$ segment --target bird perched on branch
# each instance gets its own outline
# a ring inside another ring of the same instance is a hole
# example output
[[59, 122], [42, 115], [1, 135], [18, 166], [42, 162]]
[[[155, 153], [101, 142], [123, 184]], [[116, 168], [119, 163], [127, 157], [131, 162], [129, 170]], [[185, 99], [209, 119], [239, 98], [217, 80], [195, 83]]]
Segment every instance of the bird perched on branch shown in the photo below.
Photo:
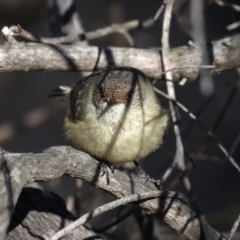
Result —
[[113, 67], [94, 72], [77, 83], [73, 88], [65, 86], [61, 86], [50, 95], [57, 96], [63, 95], [68, 103], [68, 109], [64, 124], [64, 130], [67, 138], [75, 144], [77, 148], [111, 165], [117, 165], [132, 161], [140, 160], [159, 147], [162, 141], [162, 138], [166, 128], [168, 119], [166, 112], [161, 106], [159, 99], [157, 97], [149, 80], [143, 73], [136, 69], [124, 67]]

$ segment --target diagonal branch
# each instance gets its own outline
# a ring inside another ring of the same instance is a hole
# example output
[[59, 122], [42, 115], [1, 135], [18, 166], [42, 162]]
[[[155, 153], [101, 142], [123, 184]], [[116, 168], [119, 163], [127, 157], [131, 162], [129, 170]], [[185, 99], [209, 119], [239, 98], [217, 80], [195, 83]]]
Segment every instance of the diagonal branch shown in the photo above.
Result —
[[111, 34], [116, 33], [122, 34], [126, 39], [129, 43], [131, 47], [133, 44], [131, 37], [128, 36], [130, 30], [132, 30], [140, 28], [145, 28], [153, 26], [155, 23], [157, 21], [151, 18], [141, 22], [143, 21], [137, 20], [133, 20], [123, 23], [115, 23], [109, 26], [85, 33], [77, 34], [73, 34], [66, 36], [59, 37], [49, 38], [40, 37], [31, 33], [30, 33], [25, 30], [19, 25], [18, 26], [21, 30], [18, 35], [24, 38], [33, 42], [38, 42], [50, 44], [62, 44], [71, 43], [82, 42], [85, 40], [91, 40], [99, 38], [104, 37]]
[[240, 221], [240, 215], [239, 215], [235, 222], [234, 223], [234, 224], [229, 235], [228, 240], [231, 240], [233, 237], [239, 225]]
[[227, 149], [219, 142], [214, 134], [198, 119], [196, 115], [195, 115], [187, 109], [184, 105], [177, 101], [173, 99], [172, 99], [166, 94], [160, 90], [156, 88], [153, 89], [158, 93], [167, 99], [172, 101], [176, 105], [183, 111], [189, 115], [189, 117], [195, 121], [208, 135], [211, 139], [215, 142], [219, 149], [230, 162], [235, 168], [239, 173], [240, 171], [240, 167], [237, 163], [232, 157], [230, 153], [228, 153]]
[[212, 0], [212, 2], [222, 7], [229, 7], [236, 11], [240, 12], [240, 5], [229, 3], [225, 1], [221, 0]]
[[148, 192], [140, 194], [138, 193], [119, 199], [103, 205], [85, 214], [74, 222], [70, 224], [52, 236], [50, 240], [57, 240], [59, 239], [68, 233], [72, 231], [80, 226], [82, 226], [88, 221], [104, 212], [111, 210], [120, 206], [125, 205], [132, 202], [139, 202], [143, 200], [160, 197], [162, 193], [163, 192], [159, 191], [155, 190], [155, 191]]

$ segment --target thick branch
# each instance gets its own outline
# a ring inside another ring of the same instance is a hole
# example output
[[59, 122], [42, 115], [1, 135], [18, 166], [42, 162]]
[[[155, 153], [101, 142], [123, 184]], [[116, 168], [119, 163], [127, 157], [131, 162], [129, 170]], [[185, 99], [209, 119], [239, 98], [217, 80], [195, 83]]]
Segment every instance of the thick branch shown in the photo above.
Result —
[[[69, 147], [52, 147], [39, 154], [28, 153], [30, 154], [8, 153], [3, 153], [1, 157], [0, 188], [0, 207], [1, 211], [0, 220], [0, 239], [4, 239], [5, 234], [10, 220], [11, 214], [23, 186], [27, 183], [38, 181], [49, 181], [59, 177], [65, 174], [74, 177], [80, 178], [97, 187], [110, 193], [118, 198], [136, 193], [143, 193], [148, 191], [155, 190], [155, 186], [151, 183], [145, 184], [145, 179], [124, 173], [124, 172], [116, 170], [110, 177], [110, 184], [106, 186], [106, 181], [105, 176], [100, 176], [101, 168], [101, 164], [90, 156], [84, 153]], [[154, 214], [186, 239], [192, 240], [201, 239], [204, 230], [204, 235], [209, 239], [226, 239], [208, 225], [201, 226], [198, 217], [189, 207], [186, 203], [184, 196], [180, 194], [172, 192], [163, 192], [159, 199], [149, 200], [141, 203], [139, 206], [149, 213]]]
[[[23, 188], [17, 203], [14, 209], [12, 216], [10, 225], [5, 240], [37, 240], [48, 239], [56, 232], [61, 228], [67, 226], [75, 220], [75, 218], [66, 208], [65, 202], [57, 194], [50, 192], [41, 189], [38, 184], [34, 183]], [[93, 232], [85, 227], [81, 226], [69, 234], [68, 234], [63, 237], [62, 240], [84, 240], [82, 239], [100, 240], [102, 239]]]
[[[26, 71], [33, 70], [56, 71], [91, 71], [94, 69], [101, 69], [109, 65], [126, 66], [137, 68], [144, 72], [148, 76], [156, 78], [162, 77], [163, 73], [161, 53], [159, 50], [151, 49], [142, 49], [124, 48], [108, 47], [104, 48], [92, 46], [80, 47], [82, 46], [55, 45], [35, 43], [17, 43], [13, 41], [11, 44], [7, 44], [0, 46], [0, 72]], [[240, 34], [234, 36], [219, 40], [212, 43], [211, 48], [208, 53], [215, 68], [210, 70], [210, 74], [216, 74], [231, 69], [235, 68], [240, 65]], [[173, 72], [173, 80], [180, 80], [185, 78], [191, 81], [198, 79], [199, 68], [188, 68], [188, 66], [200, 66], [202, 61], [200, 52], [197, 47], [187, 46], [183, 46], [171, 50], [169, 59]]]

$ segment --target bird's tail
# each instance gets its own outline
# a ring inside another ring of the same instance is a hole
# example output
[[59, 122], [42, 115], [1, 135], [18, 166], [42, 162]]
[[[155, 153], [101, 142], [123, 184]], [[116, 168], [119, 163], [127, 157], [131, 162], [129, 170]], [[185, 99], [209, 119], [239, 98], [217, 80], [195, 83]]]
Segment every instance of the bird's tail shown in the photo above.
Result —
[[61, 96], [65, 97], [69, 96], [70, 93], [72, 88], [68, 86], [59, 86], [58, 88], [51, 91], [48, 95], [48, 97], [61, 97]]

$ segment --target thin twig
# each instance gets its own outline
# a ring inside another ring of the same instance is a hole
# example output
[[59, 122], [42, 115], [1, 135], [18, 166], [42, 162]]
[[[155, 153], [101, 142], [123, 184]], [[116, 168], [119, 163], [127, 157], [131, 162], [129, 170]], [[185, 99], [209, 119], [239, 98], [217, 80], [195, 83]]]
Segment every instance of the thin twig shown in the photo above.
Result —
[[[202, 0], [192, 0], [194, 1], [190, 1], [190, 16], [192, 28], [192, 32], [193, 38], [197, 46], [199, 46], [199, 50], [201, 51], [202, 59], [202, 60], [201, 64], [209, 64], [210, 60], [209, 59], [208, 51], [206, 41], [205, 26], [203, 13], [204, 9], [204, 1]], [[204, 69], [200, 71], [200, 89], [203, 95], [207, 96], [211, 95], [214, 90], [214, 84], [212, 79], [209, 73], [206, 69]]]
[[218, 156], [214, 155], [204, 154], [190, 153], [190, 155], [193, 159], [197, 159], [207, 161], [211, 161], [220, 163], [224, 160]]
[[123, 214], [115, 220], [114, 220], [110, 223], [105, 226], [98, 229], [92, 229], [94, 232], [99, 233], [104, 232], [109, 229], [116, 225], [117, 225], [126, 219], [134, 213], [135, 210], [136, 212], [137, 207], [133, 207], [125, 213]]
[[216, 139], [215, 135], [204, 126], [193, 113], [188, 110], [184, 105], [177, 101], [170, 98], [167, 94], [156, 88], [153, 89], [157, 92], [157, 93], [170, 100], [170, 99], [181, 109], [186, 113], [190, 116], [189, 117], [193, 119], [203, 130], [207, 132], [207, 133], [215, 142], [220, 150], [230, 162], [237, 170], [239, 172], [240, 172], [240, 168], [238, 164], [235, 161], [230, 155], [224, 146]]
[[[189, 179], [186, 173], [186, 169], [184, 159], [184, 151], [183, 142], [181, 136], [179, 122], [179, 118], [177, 112], [178, 111], [176, 105], [173, 105], [172, 99], [176, 101], [176, 97], [174, 85], [171, 81], [167, 81], [166, 83], [168, 95], [170, 96], [169, 103], [170, 110], [174, 126], [174, 131], [176, 139], [176, 150], [173, 163], [168, 170], [164, 175], [164, 181], [172, 171], [173, 167], [177, 166], [183, 176], [183, 182], [190, 196], [202, 224], [203, 226], [207, 222], [200, 208], [197, 198], [194, 193]], [[164, 71], [168, 71], [171, 67], [169, 58], [170, 52], [169, 39], [170, 25], [174, 0], [168, 0], [164, 15], [163, 27], [162, 40], [162, 54]], [[171, 71], [164, 73], [167, 79], [171, 80], [173, 79]]]
[[5, 28], [4, 26], [1, 32], [5, 40], [5, 42], [9, 43], [10, 44], [17, 43], [16, 39], [13, 37], [15, 36], [14, 33], [17, 32], [17, 26], [12, 26], [9, 28], [5, 26]]
[[162, 192], [160, 191], [151, 191], [153, 192], [140, 193], [131, 195], [114, 201], [103, 205], [97, 208], [86, 214], [85, 214], [80, 218], [71, 224], [61, 230], [55, 234], [49, 239], [52, 240], [57, 240], [73, 230], [80, 226], [81, 226], [91, 219], [97, 216], [102, 213], [110, 210], [122, 205], [125, 205], [129, 203], [152, 198], [156, 198], [160, 196]]
[[229, 151], [230, 156], [234, 156], [232, 155], [234, 154], [236, 149], [239, 144], [240, 140], [240, 130], [233, 144], [232, 145], [232, 146]]
[[[177, 108], [173, 104], [172, 99], [176, 100], [176, 97], [174, 85], [170, 80], [166, 82], [168, 94], [171, 98], [169, 102], [170, 110], [174, 126], [174, 131], [176, 139], [176, 151], [173, 162], [169, 169], [165, 173], [163, 177], [163, 182], [170, 175], [172, 171], [175, 166], [179, 169], [182, 174], [184, 174], [183, 182], [193, 202], [199, 216], [202, 224], [206, 224], [206, 220], [200, 208], [198, 203], [197, 198], [194, 194], [190, 182], [186, 173], [186, 169], [184, 159], [184, 149], [180, 131], [180, 127], [178, 122], [179, 118], [177, 114]], [[172, 7], [174, 2], [173, 0], [168, 0], [167, 5], [165, 11], [163, 24], [162, 43], [162, 54], [164, 70], [167, 71], [171, 69], [170, 64], [169, 57], [170, 53], [169, 38], [170, 24], [172, 11]], [[170, 71], [165, 74], [166, 78], [172, 80], [172, 72]]]
[[[172, 9], [174, 0], [168, 0], [167, 3], [164, 14], [163, 27], [162, 38], [161, 43], [162, 41], [162, 57], [163, 61], [164, 71], [166, 71], [165, 76], [167, 79], [171, 80], [173, 79], [171, 70], [170, 72], [171, 66], [169, 58], [170, 53], [169, 38], [170, 25], [172, 14]], [[178, 121], [179, 119], [177, 115], [177, 109], [173, 104], [171, 100], [169, 102], [170, 111], [172, 119], [174, 126], [174, 131], [176, 139], [176, 151], [174, 159], [174, 164], [175, 166], [175, 163], [179, 170], [183, 171], [185, 170], [184, 155], [184, 150], [182, 140], [180, 133], [180, 129]], [[167, 81], [166, 83], [168, 95], [170, 96], [170, 99], [176, 99], [176, 97], [174, 85], [171, 81]]]
[[[170, 72], [175, 70], [184, 69], [182, 68], [186, 69], [190, 68], [191, 70], [191, 68], [195, 69], [193, 68], [200, 69], [212, 69], [216, 67], [213, 65], [201, 65], [199, 66], [191, 66], [177, 67], [171, 68], [167, 70], [162, 72], [160, 78], [164, 75], [166, 75], [167, 72]], [[172, 81], [173, 80], [167, 79], [168, 81]]]
[[[233, 105], [232, 104], [232, 102], [237, 92], [238, 88], [238, 83], [236, 83], [225, 102], [223, 107], [211, 130], [211, 131], [214, 135], [222, 122], [225, 116], [227, 111], [229, 110], [229, 106]], [[206, 151], [209, 146], [210, 140], [211, 142], [211, 137], [209, 136], [208, 135], [201, 145], [197, 151], [197, 153], [202, 153]]]
[[[0, 209], [7, 214], [0, 214], [1, 229], [0, 240], [4, 239], [8, 228], [11, 217], [12, 209], [16, 205], [18, 198], [23, 186], [27, 183], [38, 181], [49, 181], [58, 178], [64, 174], [76, 178], [80, 178], [98, 188], [106, 191], [110, 193], [115, 197], [120, 198], [131, 195], [134, 193], [144, 193], [157, 190], [151, 182], [143, 183], [137, 176], [129, 175], [116, 169], [110, 177], [110, 182], [107, 186], [105, 177], [100, 175], [101, 168], [101, 164], [90, 156], [85, 153], [76, 150], [70, 147], [59, 146], [47, 149], [43, 152], [38, 154], [30, 153], [12, 153], [4, 152], [1, 159], [2, 165], [0, 171], [0, 182], [2, 189], [0, 192]], [[162, 220], [169, 226], [185, 238], [191, 240], [199, 239], [203, 232], [210, 236], [208, 239], [220, 240], [226, 238], [208, 225], [203, 229], [195, 212], [190, 209], [186, 199], [182, 194], [176, 192], [162, 191], [161, 197], [138, 203], [140, 207], [147, 211], [148, 213], [155, 214], [157, 218]], [[7, 183], [11, 183], [12, 189], [11, 195]], [[7, 176], [7, 182], [4, 181], [4, 176]], [[9, 204], [9, 198], [12, 202], [12, 205]]]
[[162, 4], [160, 6], [154, 17], [154, 21], [157, 21], [161, 15], [166, 5], [167, 0], [164, 0]]
[[227, 240], [231, 240], [235, 233], [239, 225], [240, 221], [240, 213], [232, 228], [228, 238], [227, 239]]
[[236, 11], [240, 12], [240, 5], [229, 3], [226, 2], [222, 0], [213, 0], [211, 1], [222, 7], [229, 7]]
[[118, 24], [113, 24], [109, 26], [83, 34], [66, 36], [53, 38], [46, 38], [40, 37], [30, 33], [23, 29], [18, 24], [18, 28], [22, 30], [18, 33], [18, 36], [20, 36], [31, 41], [52, 44], [58, 44], [71, 43], [79, 41], [90, 40], [103, 37], [113, 33], [118, 33], [123, 34], [123, 35], [130, 44], [131, 46], [132, 42], [132, 38], [130, 41], [129, 35], [125, 33], [131, 30], [133, 30], [139, 28], [145, 28], [153, 26], [156, 22], [151, 18], [142, 22], [139, 20], [132, 20], [124, 23]]
[[[213, 100], [215, 100], [217, 96], [221, 95], [223, 93], [231, 86], [232, 86], [235, 80], [233, 82], [232, 78], [231, 80], [227, 82], [222, 86], [215, 90], [214, 94], [210, 97], [206, 99], [198, 109], [195, 114], [198, 118], [200, 116], [207, 106], [209, 106]], [[187, 138], [191, 131], [193, 127], [196, 122], [194, 121], [192, 121], [187, 128], [183, 136], [185, 137], [183, 138]]]
[[204, 215], [200, 206], [199, 200], [198, 199], [194, 192], [193, 188], [188, 176], [187, 175], [187, 170], [184, 171], [182, 175], [182, 180], [187, 191], [189, 195], [194, 208], [197, 214], [201, 221], [202, 225], [208, 224], [207, 223], [207, 221]]
[[[188, 69], [188, 68], [192, 69], [196, 68], [194, 69], [213, 69], [216, 67], [213, 65], [201, 65], [199, 66], [194, 66], [178, 67], [172, 68], [162, 72], [159, 78], [158, 79], [154, 79], [153, 84], [157, 84], [155, 83], [159, 80], [163, 80], [169, 81], [175, 83], [177, 83], [170, 79], [168, 79], [166, 78], [162, 79], [162, 76], [166, 74], [167, 72], [172, 71], [172, 72], [176, 70], [183, 69]], [[181, 81], [177, 82], [180, 86], [182, 86], [186, 83], [188, 79], [187, 78], [183, 78]]]
[[231, 24], [227, 25], [226, 29], [229, 31], [235, 30], [236, 28], [240, 27], [240, 21], [237, 21]]

